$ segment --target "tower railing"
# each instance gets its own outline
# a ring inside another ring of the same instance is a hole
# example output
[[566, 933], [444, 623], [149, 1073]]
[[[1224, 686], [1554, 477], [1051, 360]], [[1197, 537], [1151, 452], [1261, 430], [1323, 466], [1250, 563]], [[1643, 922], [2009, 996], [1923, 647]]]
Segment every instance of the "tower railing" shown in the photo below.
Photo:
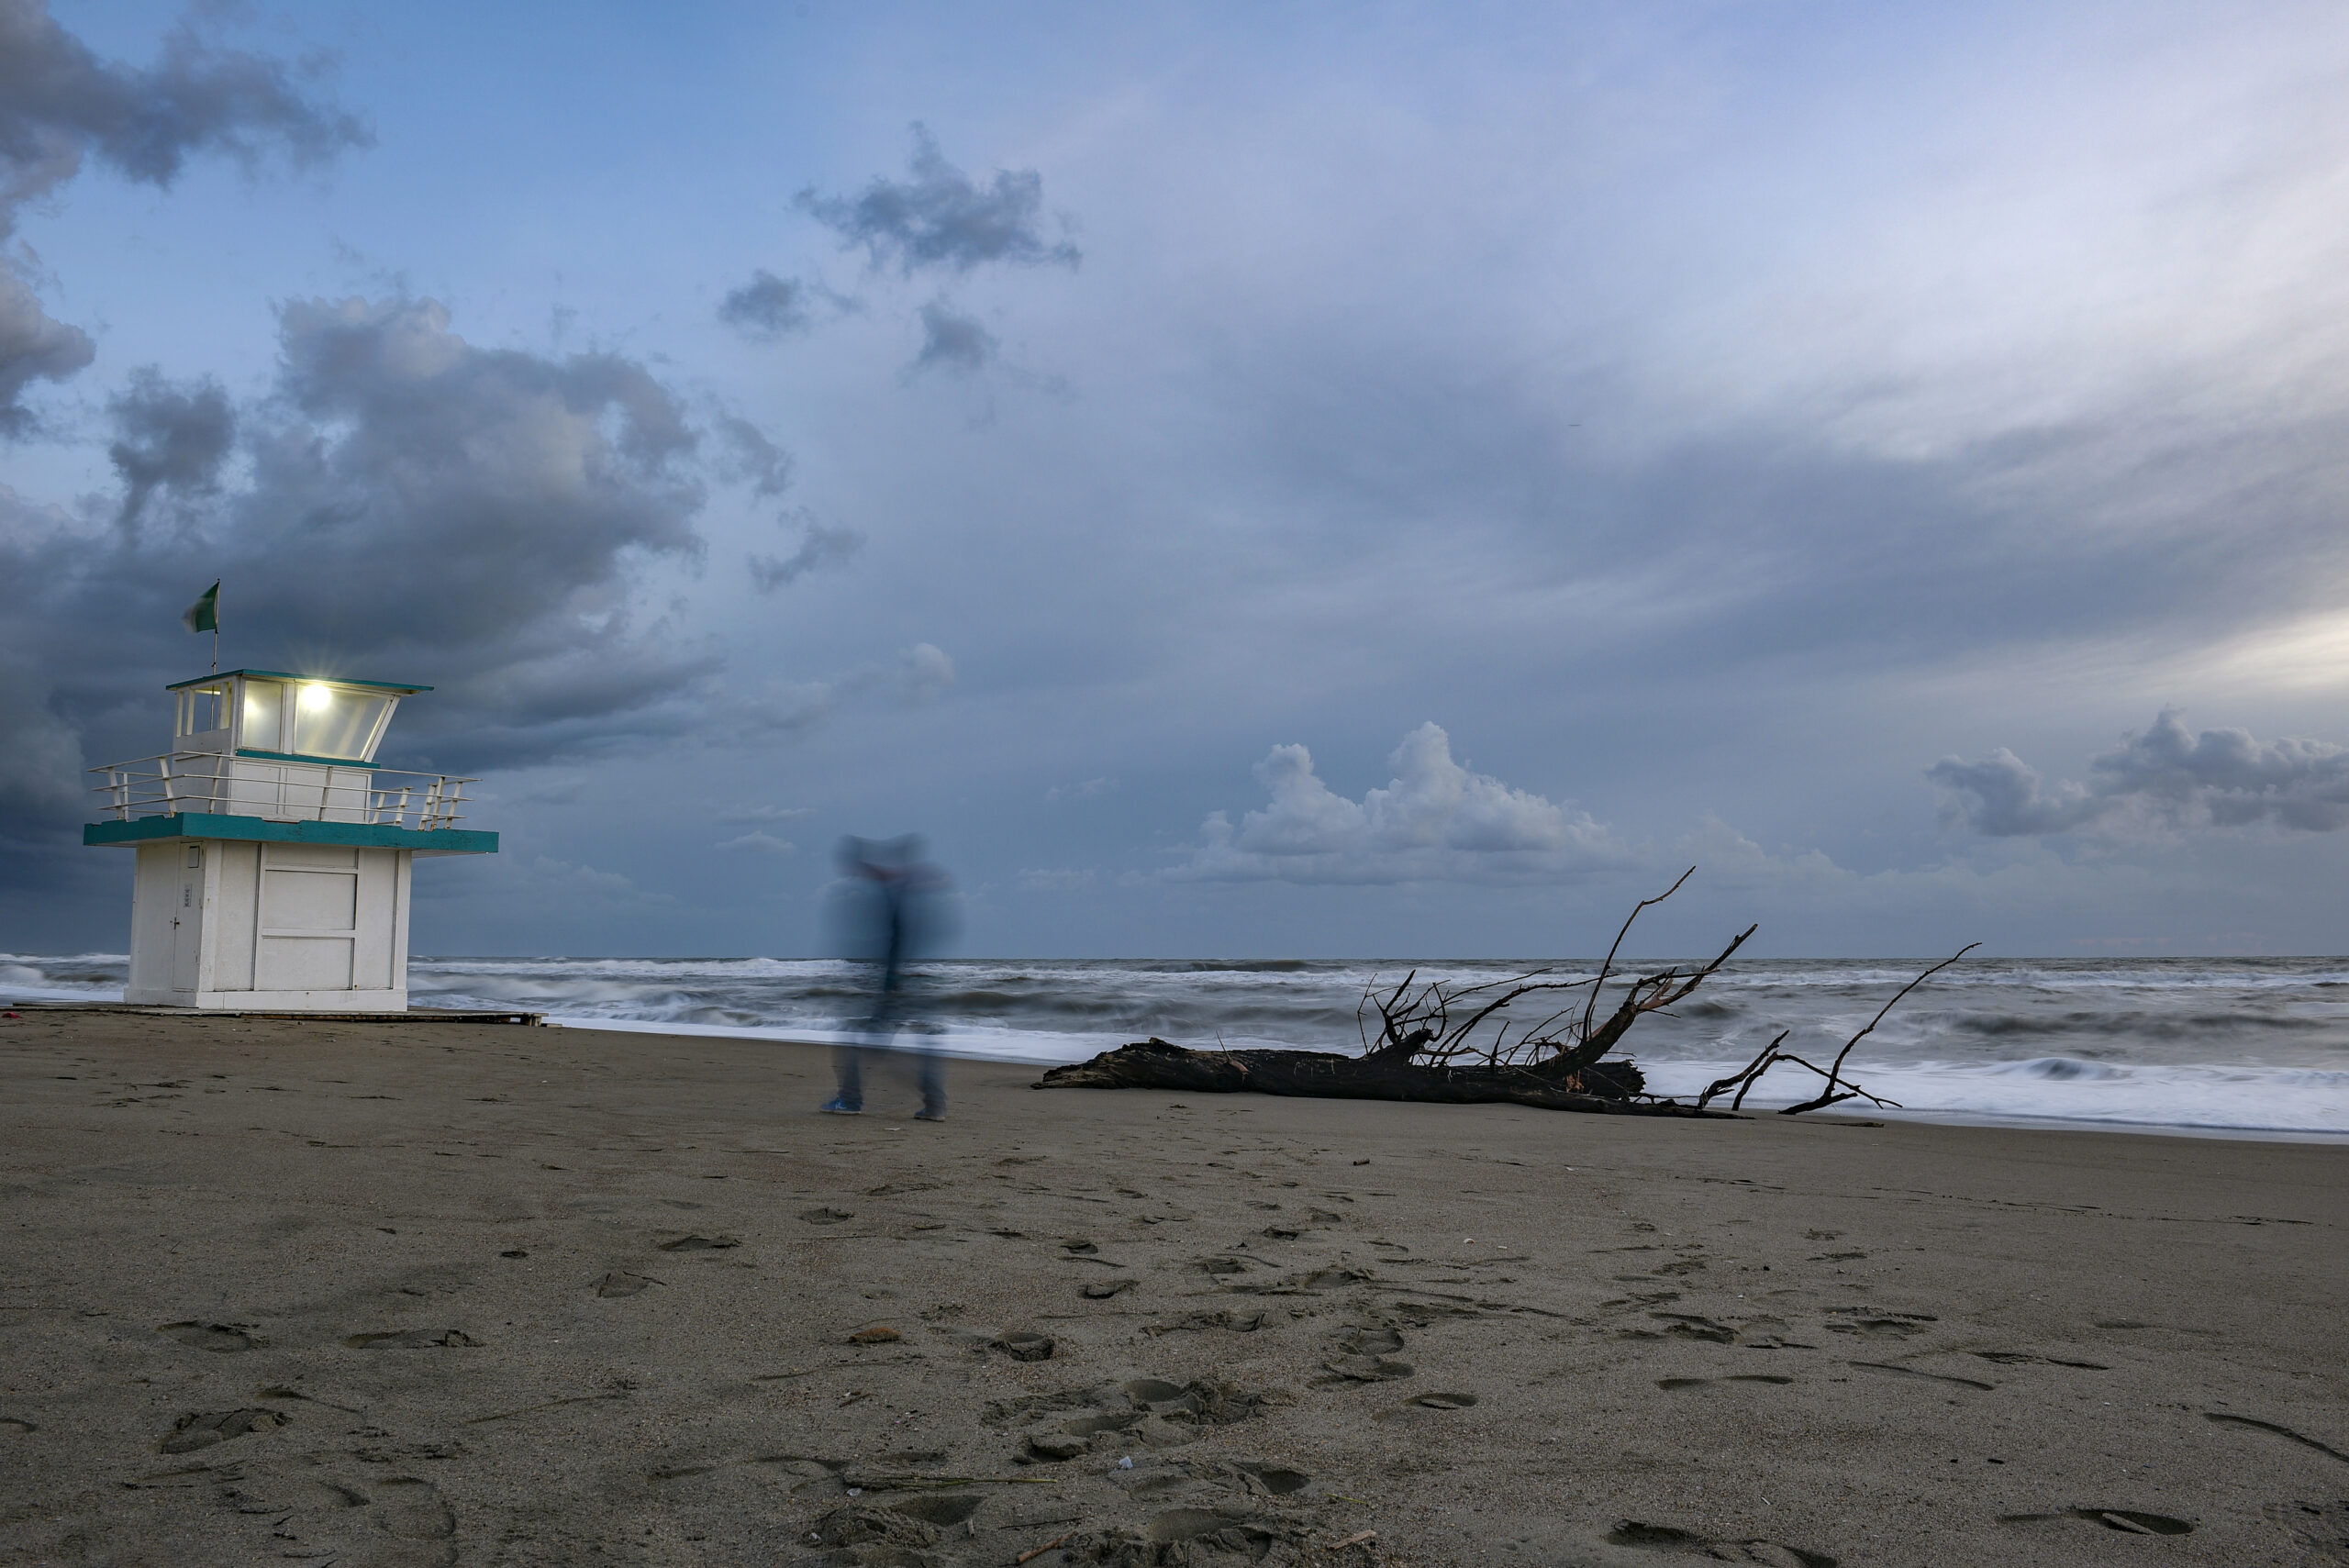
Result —
[[116, 821], [188, 813], [253, 817], [270, 820], [345, 822], [426, 830], [452, 828], [462, 820], [465, 787], [479, 778], [406, 771], [248, 758], [211, 751], [175, 751], [87, 770], [102, 779], [91, 787]]

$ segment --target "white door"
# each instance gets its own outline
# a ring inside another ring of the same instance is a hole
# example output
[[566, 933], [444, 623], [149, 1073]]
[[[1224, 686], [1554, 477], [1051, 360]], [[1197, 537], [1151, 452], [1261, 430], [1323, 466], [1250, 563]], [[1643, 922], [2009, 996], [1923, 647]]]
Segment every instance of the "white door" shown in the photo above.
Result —
[[178, 875], [177, 896], [173, 912], [173, 952], [171, 986], [173, 991], [194, 991], [197, 985], [204, 908], [203, 846], [188, 845]]

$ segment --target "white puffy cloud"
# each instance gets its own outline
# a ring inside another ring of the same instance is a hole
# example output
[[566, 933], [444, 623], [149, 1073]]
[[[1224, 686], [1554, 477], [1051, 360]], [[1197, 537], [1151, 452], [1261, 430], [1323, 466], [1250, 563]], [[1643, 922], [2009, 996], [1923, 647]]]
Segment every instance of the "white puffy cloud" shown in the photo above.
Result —
[[1266, 808], [1248, 811], [1235, 828], [1224, 811], [1210, 814], [1187, 861], [1165, 873], [1174, 879], [1383, 884], [1408, 882], [1538, 882], [1562, 880], [1626, 862], [1629, 855], [1614, 830], [1580, 811], [1469, 770], [1453, 759], [1447, 732], [1431, 721], [1407, 735], [1388, 761], [1396, 774], [1386, 788], [1368, 790], [1359, 803], [1335, 794], [1317, 775], [1304, 745], [1276, 745], [1253, 771], [1271, 798]]
[[1975, 832], [1996, 837], [2043, 835], [2094, 828], [2117, 832], [2171, 831], [2269, 822], [2306, 832], [2327, 832], [2349, 826], [2349, 748], [2314, 740], [2287, 739], [2265, 744], [2240, 728], [2188, 732], [2176, 708], [2164, 708], [2148, 730], [2126, 734], [2119, 745], [2091, 760], [2089, 783], [2065, 781], [2048, 786], [2038, 772], [2003, 747], [1977, 762], [1945, 757], [1926, 773], [1944, 793], [1943, 819]]

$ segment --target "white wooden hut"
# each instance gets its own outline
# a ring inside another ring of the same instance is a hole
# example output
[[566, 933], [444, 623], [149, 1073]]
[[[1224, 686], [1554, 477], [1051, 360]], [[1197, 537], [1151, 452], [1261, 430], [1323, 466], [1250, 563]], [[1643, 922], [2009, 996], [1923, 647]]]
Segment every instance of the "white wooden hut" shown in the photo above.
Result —
[[226, 1010], [368, 1012], [406, 1010], [411, 862], [419, 855], [495, 853], [497, 834], [459, 827], [467, 778], [384, 770], [373, 759], [400, 700], [430, 687], [241, 669], [178, 683], [173, 748], [161, 755], [95, 769], [106, 817], [85, 827], [84, 844], [133, 849], [136, 858], [130, 965], [126, 1002]]

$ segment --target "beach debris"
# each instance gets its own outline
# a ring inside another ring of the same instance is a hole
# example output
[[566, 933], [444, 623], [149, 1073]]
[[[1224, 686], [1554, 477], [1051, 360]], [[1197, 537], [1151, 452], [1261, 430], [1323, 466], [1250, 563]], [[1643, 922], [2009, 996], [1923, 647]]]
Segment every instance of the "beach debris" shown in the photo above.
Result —
[[1057, 1548], [1073, 1539], [1079, 1531], [1068, 1531], [1052, 1540], [1020, 1553], [1013, 1559], [1015, 1565], [1027, 1563], [1033, 1559]]
[[1640, 1069], [1627, 1059], [1605, 1060], [1641, 1017], [1677, 1004], [1720, 969], [1759, 928], [1749, 926], [1709, 962], [1666, 968], [1628, 979], [1602, 1018], [1599, 1005], [1616, 973], [1613, 962], [1639, 913], [1672, 895], [1693, 873], [1693, 867], [1664, 892], [1633, 906], [1596, 974], [1566, 979], [1553, 966], [1477, 984], [1420, 980], [1415, 969], [1390, 989], [1378, 982], [1366, 989], [1357, 1012], [1364, 1047], [1361, 1055], [1286, 1050], [1194, 1051], [1154, 1038], [1045, 1073], [1036, 1087], [1131, 1087], [1450, 1103], [1509, 1103], [1564, 1110], [1683, 1117], [1724, 1115], [1649, 1095]]
[[852, 1332], [847, 1338], [849, 1343], [860, 1345], [870, 1345], [898, 1342], [903, 1339], [902, 1333], [895, 1328], [886, 1326], [874, 1326]]
[[1755, 1083], [1776, 1063], [1785, 1062], [1808, 1070], [1826, 1080], [1825, 1086], [1810, 1100], [1782, 1107], [1779, 1114], [1797, 1115], [1859, 1097], [1877, 1106], [1898, 1108], [1897, 1104], [1876, 1095], [1842, 1077], [1844, 1062], [1859, 1040], [1874, 1030], [1896, 1004], [1936, 973], [1955, 963], [1979, 942], [1968, 944], [1950, 958], [1933, 965], [1903, 986], [1867, 1024], [1847, 1040], [1828, 1068], [1823, 1069], [1781, 1048], [1789, 1031], [1781, 1031], [1742, 1071], [1713, 1083], [1697, 1097], [1696, 1106], [1700, 1109], [1729, 1089], [1737, 1091], [1730, 1107], [1736, 1111]]

